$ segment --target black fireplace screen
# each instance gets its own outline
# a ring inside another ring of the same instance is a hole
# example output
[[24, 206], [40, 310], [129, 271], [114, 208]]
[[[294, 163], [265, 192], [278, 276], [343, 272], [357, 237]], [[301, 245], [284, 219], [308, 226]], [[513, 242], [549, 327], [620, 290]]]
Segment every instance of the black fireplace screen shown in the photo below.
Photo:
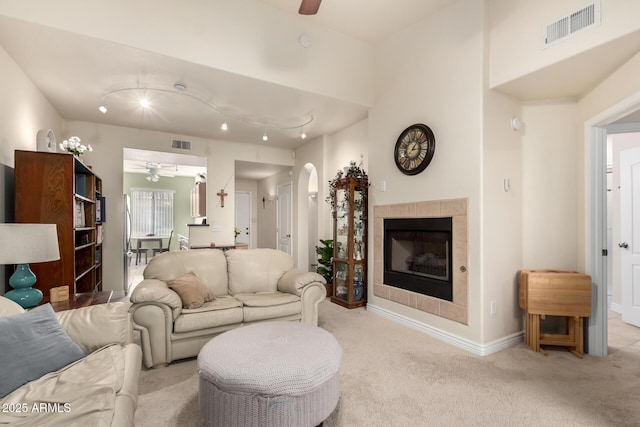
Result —
[[447, 300], [452, 301], [452, 219], [448, 218], [440, 218], [384, 219], [384, 284]]

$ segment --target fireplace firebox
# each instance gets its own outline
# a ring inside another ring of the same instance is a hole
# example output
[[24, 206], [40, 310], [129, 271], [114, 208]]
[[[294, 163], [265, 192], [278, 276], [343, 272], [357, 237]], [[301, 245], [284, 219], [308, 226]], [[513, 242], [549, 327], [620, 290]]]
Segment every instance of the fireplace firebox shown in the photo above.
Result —
[[452, 217], [442, 218], [400, 218], [384, 219], [384, 284], [450, 301], [453, 301], [452, 243]]

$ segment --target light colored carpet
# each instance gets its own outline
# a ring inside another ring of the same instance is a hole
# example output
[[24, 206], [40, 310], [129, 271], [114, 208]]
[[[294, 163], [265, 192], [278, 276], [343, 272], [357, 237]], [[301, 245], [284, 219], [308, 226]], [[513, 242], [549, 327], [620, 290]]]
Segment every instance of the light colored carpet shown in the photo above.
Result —
[[[640, 426], [640, 347], [620, 349], [605, 359], [587, 356], [582, 361], [563, 349], [551, 350], [547, 357], [529, 350], [524, 343], [482, 358], [361, 309], [348, 310], [327, 301], [320, 304], [320, 325], [334, 334], [343, 347], [344, 353], [341, 369], [341, 396], [337, 409], [324, 423], [324, 427], [381, 426], [581, 426]], [[141, 374], [139, 402], [135, 420], [137, 426], [204, 426], [199, 414], [197, 369], [195, 359], [172, 363], [168, 368], [145, 370]]]

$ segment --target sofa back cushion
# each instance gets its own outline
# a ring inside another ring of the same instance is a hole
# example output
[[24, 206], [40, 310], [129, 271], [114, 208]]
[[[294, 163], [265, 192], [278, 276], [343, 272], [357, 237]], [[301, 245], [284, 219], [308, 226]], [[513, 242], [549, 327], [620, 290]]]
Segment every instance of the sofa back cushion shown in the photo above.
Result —
[[277, 284], [284, 273], [294, 267], [294, 262], [292, 257], [286, 253], [278, 250], [262, 248], [264, 249], [236, 250], [230, 250], [225, 253], [227, 258], [227, 264], [229, 275], [229, 292], [233, 295], [241, 293], [266, 292], [275, 292], [277, 289]]
[[153, 257], [149, 262], [143, 273], [145, 279], [154, 279], [161, 280], [166, 282], [178, 279], [184, 276], [188, 273], [193, 273], [212, 291], [214, 296], [228, 295], [227, 262], [224, 253], [218, 249], [201, 249], [197, 250], [166, 252]]

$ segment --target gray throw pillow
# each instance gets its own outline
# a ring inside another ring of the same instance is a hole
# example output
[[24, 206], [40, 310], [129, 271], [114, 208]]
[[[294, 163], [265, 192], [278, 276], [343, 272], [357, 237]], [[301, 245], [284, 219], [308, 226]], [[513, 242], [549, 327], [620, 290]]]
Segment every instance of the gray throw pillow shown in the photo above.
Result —
[[21, 386], [46, 374], [57, 370], [84, 357], [85, 353], [67, 334], [62, 328], [50, 304], [45, 304], [25, 313], [0, 318], [0, 378], [0, 398], [5, 396]]

